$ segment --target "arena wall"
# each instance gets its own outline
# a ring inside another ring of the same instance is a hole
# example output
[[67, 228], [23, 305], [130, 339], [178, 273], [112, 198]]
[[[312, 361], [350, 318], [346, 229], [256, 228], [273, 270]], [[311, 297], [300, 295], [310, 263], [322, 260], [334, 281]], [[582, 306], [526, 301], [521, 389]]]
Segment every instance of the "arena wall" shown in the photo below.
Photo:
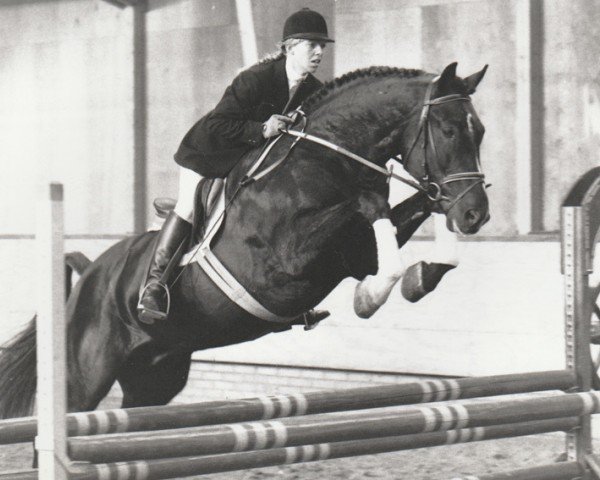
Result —
[[[530, 167], [535, 174], [530, 188], [536, 203], [533, 234], [518, 237], [517, 146], [521, 134], [517, 99], [521, 40], [517, 33], [520, 0], [459, 1], [409, 0], [402, 2], [390, 0], [300, 1], [252, 0], [259, 55], [272, 51], [285, 16], [305, 5], [323, 12], [336, 40], [318, 74], [324, 80], [356, 68], [379, 64], [440, 71], [448, 62], [459, 61], [459, 75], [469, 75], [487, 64], [491, 66], [473, 101], [487, 129], [482, 151], [483, 164], [489, 182], [492, 220], [474, 241], [463, 241], [463, 262], [431, 297], [414, 306], [402, 301], [398, 291], [372, 321], [358, 320], [351, 311], [352, 281], [345, 282], [322, 306], [332, 309], [333, 317], [313, 332], [297, 329], [244, 346], [198, 354], [196, 364], [276, 364], [273, 368], [322, 367], [388, 373], [443, 375], [479, 375], [562, 367], [562, 282], [558, 267], [558, 204], [575, 178], [596, 163], [600, 142], [600, 71], [596, 60], [600, 52], [600, 3], [590, 0], [530, 0], [536, 26], [533, 50], [543, 61], [534, 87], [541, 90], [536, 139], [542, 143]], [[0, 159], [4, 180], [0, 195], [0, 262], [5, 273], [0, 281], [1, 337], [7, 337], [32, 315], [31, 249], [34, 226], [33, 202], [38, 181], [52, 179], [65, 183], [67, 249], [78, 249], [94, 257], [120, 237], [140, 228], [135, 216], [137, 183], [144, 183], [147, 198], [177, 195], [177, 168], [171, 159], [179, 141], [193, 122], [212, 107], [243, 62], [234, 0], [149, 0], [144, 22], [146, 129], [144, 178], [135, 166], [134, 76], [135, 18], [131, 8], [121, 10], [101, 0], [1, 0], [0, 31], [4, 42], [0, 48]], [[420, 237], [411, 247], [422, 252], [431, 246], [430, 236]], [[428, 235], [432, 230], [428, 225], [418, 233]], [[150, 201], [144, 210], [150, 220]]]

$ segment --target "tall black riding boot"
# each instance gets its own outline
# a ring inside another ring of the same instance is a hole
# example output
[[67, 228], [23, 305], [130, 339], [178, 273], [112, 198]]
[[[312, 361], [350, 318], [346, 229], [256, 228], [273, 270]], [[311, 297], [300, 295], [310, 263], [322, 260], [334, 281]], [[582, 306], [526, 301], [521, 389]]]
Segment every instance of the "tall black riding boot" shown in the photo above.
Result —
[[151, 324], [158, 320], [163, 320], [167, 317], [170, 304], [170, 296], [168, 285], [173, 268], [179, 261], [185, 250], [185, 244], [191, 231], [191, 224], [179, 217], [175, 212], [171, 211], [166, 219], [158, 236], [146, 278], [143, 285], [138, 306], [138, 317], [141, 322]]

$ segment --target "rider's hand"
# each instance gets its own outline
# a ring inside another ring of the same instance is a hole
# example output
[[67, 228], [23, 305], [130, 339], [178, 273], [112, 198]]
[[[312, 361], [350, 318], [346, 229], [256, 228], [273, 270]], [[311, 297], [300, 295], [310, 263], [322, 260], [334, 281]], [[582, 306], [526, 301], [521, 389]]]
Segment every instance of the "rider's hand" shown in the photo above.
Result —
[[285, 129], [286, 125], [289, 125], [293, 123], [293, 119], [283, 115], [273, 114], [263, 125], [263, 130], [262, 134], [265, 139], [281, 134], [280, 130]]

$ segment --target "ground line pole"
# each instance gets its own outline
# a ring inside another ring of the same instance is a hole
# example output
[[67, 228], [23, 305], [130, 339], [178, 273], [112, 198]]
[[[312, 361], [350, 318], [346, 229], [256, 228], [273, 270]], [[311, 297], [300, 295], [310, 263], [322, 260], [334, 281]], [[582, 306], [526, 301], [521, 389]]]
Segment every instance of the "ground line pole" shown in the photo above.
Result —
[[37, 391], [38, 433], [35, 444], [38, 455], [40, 480], [65, 480], [69, 477], [67, 472], [66, 435], [66, 352], [65, 348], [66, 330], [64, 310], [64, 286], [63, 237], [64, 221], [62, 184], [52, 183], [41, 188], [37, 201], [36, 236], [37, 264], [37, 282], [36, 286], [37, 314], [36, 326], [37, 330], [36, 352], [37, 356]]

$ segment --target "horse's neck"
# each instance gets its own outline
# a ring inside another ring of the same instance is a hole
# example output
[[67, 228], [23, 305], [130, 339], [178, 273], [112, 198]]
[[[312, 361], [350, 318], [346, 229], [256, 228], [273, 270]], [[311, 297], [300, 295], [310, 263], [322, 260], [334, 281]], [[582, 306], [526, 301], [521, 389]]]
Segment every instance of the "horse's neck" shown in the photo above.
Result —
[[363, 95], [359, 95], [360, 91], [349, 89], [339, 95], [335, 102], [330, 102], [321, 109], [317, 109], [309, 121], [309, 131], [327, 139], [359, 155], [364, 156], [377, 163], [383, 163], [393, 156], [399, 153], [400, 147], [398, 143], [402, 142], [404, 123], [415, 107], [416, 102], [414, 93], [399, 89], [396, 94], [384, 96], [377, 94], [377, 84], [366, 91]]

